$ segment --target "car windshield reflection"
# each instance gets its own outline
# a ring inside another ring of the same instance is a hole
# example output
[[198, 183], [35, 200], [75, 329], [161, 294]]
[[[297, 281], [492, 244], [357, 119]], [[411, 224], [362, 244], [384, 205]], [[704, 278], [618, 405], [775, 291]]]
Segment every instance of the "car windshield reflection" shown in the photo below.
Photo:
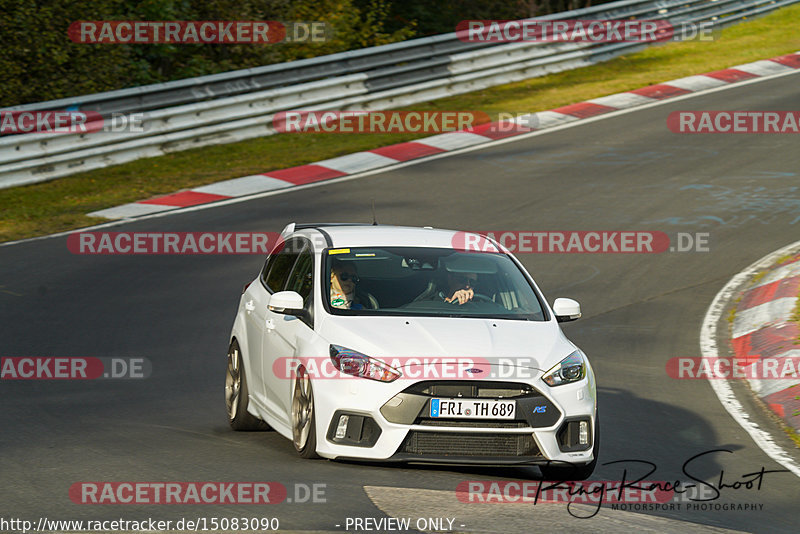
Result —
[[327, 302], [330, 312], [336, 315], [395, 315], [496, 318], [541, 321], [545, 320], [545, 313], [537, 293], [516, 264], [506, 254], [483, 252], [468, 252], [451, 249], [411, 247], [397, 247], [375, 248], [330, 249], [325, 258], [323, 294], [328, 296]]

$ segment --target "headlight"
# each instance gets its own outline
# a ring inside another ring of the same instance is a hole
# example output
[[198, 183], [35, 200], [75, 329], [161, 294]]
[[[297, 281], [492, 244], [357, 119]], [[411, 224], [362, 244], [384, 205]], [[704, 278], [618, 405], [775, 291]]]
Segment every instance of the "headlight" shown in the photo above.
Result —
[[542, 378], [549, 386], [556, 386], [570, 383], [582, 380], [586, 375], [586, 367], [585, 358], [580, 350], [576, 350], [548, 371]]
[[335, 368], [346, 374], [383, 382], [391, 382], [399, 378], [401, 375], [400, 371], [378, 360], [353, 350], [343, 347], [335, 345], [330, 345], [330, 356]]

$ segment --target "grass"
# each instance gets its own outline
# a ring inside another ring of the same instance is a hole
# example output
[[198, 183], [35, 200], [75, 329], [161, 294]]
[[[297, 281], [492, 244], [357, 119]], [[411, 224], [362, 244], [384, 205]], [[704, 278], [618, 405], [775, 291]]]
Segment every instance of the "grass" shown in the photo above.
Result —
[[[795, 323], [800, 327], [800, 294], [798, 294], [798, 298], [795, 306], [793, 310], [791, 315], [790, 320]], [[793, 253], [791, 254], [787, 254], [779, 258], [776, 262], [776, 266], [777, 266], [797, 260], [800, 258], [800, 255]], [[800, 333], [798, 336], [793, 342], [794, 345], [800, 345]], [[798, 415], [797, 413], [792, 415]]]
[[[89, 212], [209, 183], [289, 167], [423, 137], [418, 134], [387, 135], [371, 134], [348, 135], [334, 134], [283, 134], [230, 144], [205, 147], [78, 174], [45, 183], [0, 190], [0, 241], [14, 240], [87, 226], [103, 221], [85, 215]], [[411, 106], [416, 110], [472, 110], [486, 112], [495, 119], [499, 113], [527, 113], [548, 109], [694, 74], [707, 72], [800, 50], [800, 4], [779, 10], [765, 17], [735, 25], [716, 34], [714, 41], [693, 41], [657, 46], [601, 64]]]
[[798, 258], [798, 255], [793, 253], [783, 255], [776, 260], [776, 265], [782, 265], [782, 264], [790, 262]]
[[729, 311], [727, 318], [728, 323], [731, 325], [733, 324], [737, 312], [738, 304], [741, 300], [741, 296], [737, 298], [732, 307]]
[[750, 282], [750, 285], [753, 285], [760, 281], [769, 271], [770, 270], [766, 269], [761, 271], [754, 275]]
[[800, 434], [796, 430], [791, 427], [784, 425], [784, 429], [785, 431], [788, 435], [795, 443], [798, 448], [800, 448]]

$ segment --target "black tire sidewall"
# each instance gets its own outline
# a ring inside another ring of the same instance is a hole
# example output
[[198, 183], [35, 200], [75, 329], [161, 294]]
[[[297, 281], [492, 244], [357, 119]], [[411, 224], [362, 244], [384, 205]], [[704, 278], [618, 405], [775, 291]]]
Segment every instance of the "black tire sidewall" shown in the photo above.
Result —
[[238, 342], [234, 338], [229, 349], [229, 353], [235, 346], [237, 355], [240, 377], [240, 385], [239, 400], [234, 418], [230, 419], [230, 414], [228, 414], [229, 423], [232, 429], [239, 431], [264, 430], [268, 428], [268, 425], [259, 419], [252, 415], [247, 410], [249, 396], [244, 363], [244, 359]]

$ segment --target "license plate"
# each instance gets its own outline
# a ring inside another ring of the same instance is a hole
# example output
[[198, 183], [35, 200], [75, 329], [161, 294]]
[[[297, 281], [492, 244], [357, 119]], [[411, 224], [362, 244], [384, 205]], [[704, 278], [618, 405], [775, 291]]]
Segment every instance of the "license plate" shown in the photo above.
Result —
[[435, 418], [441, 417], [465, 419], [515, 419], [516, 401], [479, 400], [475, 399], [443, 399], [433, 398], [430, 404], [430, 417]]

